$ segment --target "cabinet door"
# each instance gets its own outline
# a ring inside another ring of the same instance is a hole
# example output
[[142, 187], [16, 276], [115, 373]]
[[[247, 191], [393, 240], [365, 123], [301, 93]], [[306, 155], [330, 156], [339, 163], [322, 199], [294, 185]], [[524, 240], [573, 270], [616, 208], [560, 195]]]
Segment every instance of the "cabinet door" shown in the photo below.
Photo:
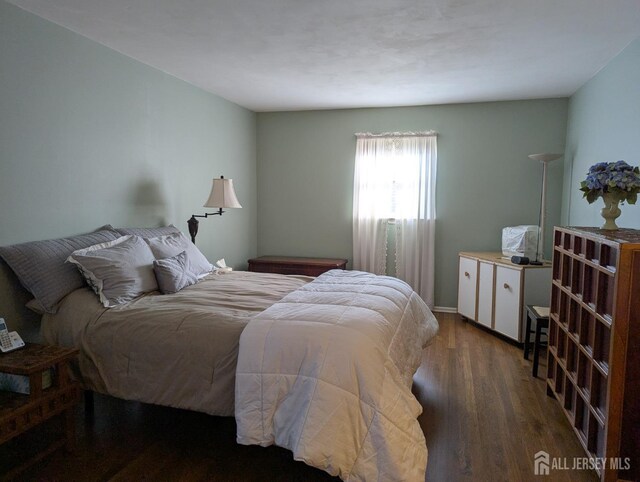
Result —
[[461, 315], [473, 320], [476, 320], [476, 301], [477, 279], [477, 261], [469, 258], [459, 257], [459, 275], [458, 298], [458, 311]]
[[477, 322], [492, 329], [493, 319], [494, 293], [494, 265], [491, 263], [479, 262], [479, 272], [478, 281], [479, 285], [478, 290], [478, 297], [477, 304], [478, 308], [477, 313]]
[[496, 271], [495, 300], [495, 320], [494, 329], [502, 334], [520, 342], [521, 298], [521, 270], [497, 266]]

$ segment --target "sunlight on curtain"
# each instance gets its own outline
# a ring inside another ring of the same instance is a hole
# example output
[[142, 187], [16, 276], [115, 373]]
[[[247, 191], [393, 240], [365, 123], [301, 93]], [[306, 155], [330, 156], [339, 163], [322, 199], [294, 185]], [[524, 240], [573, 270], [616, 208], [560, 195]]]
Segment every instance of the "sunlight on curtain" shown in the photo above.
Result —
[[[397, 276], [410, 284], [429, 306], [433, 307], [434, 276], [435, 188], [437, 157], [437, 138], [435, 132], [385, 135], [357, 134], [356, 160], [355, 165], [353, 212], [354, 269], [386, 275], [387, 259], [394, 256]], [[387, 244], [387, 229], [389, 220], [395, 220], [395, 250], [389, 252]]]

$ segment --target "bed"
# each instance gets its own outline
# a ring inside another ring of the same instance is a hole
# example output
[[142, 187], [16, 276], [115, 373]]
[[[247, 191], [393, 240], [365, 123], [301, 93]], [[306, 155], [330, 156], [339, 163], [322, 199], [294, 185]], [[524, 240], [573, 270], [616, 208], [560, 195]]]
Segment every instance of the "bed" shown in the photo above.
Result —
[[[279, 445], [291, 450], [295, 458], [346, 480], [424, 481], [427, 457], [425, 439], [417, 419], [422, 409], [411, 392], [412, 378], [420, 363], [424, 346], [437, 334], [438, 324], [426, 305], [408, 285], [398, 279], [354, 271], [332, 270], [316, 278], [252, 272], [209, 273], [210, 265], [198, 250], [190, 259], [187, 252], [197, 250], [181, 233], [146, 232], [148, 239], [135, 233], [115, 233], [109, 225], [97, 232], [68, 239], [37, 242], [0, 248], [0, 254], [10, 265], [44, 311], [40, 330], [47, 343], [78, 347], [80, 353], [75, 374], [85, 388], [117, 397], [236, 418], [238, 444]], [[169, 281], [187, 283], [166, 295], [157, 272], [158, 284], [148, 276], [158, 267], [171, 267]], [[202, 277], [191, 271], [196, 254], [205, 265]], [[81, 260], [84, 279], [64, 262]], [[120, 269], [115, 281], [96, 272]], [[125, 301], [105, 295], [108, 291], [131, 297]], [[143, 270], [152, 287], [145, 288], [139, 277]], [[161, 257], [152, 247], [175, 250]], [[141, 262], [140, 251], [150, 260]], [[98, 259], [98, 267], [87, 268]]]
[[90, 288], [81, 288], [67, 295], [60, 303], [56, 313], [43, 315], [41, 329], [43, 337], [47, 343], [78, 347], [80, 351], [77, 375], [86, 389], [126, 399], [205, 412], [212, 415], [234, 416], [235, 372], [240, 334], [250, 319], [292, 291], [314, 279], [309, 277], [237, 272], [211, 275], [173, 295], [162, 295], [157, 292], [149, 293], [121, 306], [105, 308]]

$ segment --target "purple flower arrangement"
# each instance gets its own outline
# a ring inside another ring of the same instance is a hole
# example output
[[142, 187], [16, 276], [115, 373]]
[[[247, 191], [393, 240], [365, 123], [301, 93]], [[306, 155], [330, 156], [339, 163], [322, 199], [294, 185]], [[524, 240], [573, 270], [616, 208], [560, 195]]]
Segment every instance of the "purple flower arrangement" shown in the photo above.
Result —
[[637, 200], [638, 192], [640, 192], [640, 169], [637, 167], [633, 167], [621, 160], [616, 162], [600, 162], [590, 167], [585, 180], [581, 182], [581, 190], [585, 199], [590, 203], [607, 193], [611, 193], [621, 202], [627, 202], [630, 204], [635, 204]]

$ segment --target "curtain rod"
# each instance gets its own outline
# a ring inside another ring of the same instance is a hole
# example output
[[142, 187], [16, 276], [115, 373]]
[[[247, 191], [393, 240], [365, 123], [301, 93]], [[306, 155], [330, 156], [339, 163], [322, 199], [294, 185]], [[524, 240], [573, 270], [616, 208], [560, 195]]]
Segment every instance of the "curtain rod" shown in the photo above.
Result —
[[433, 130], [429, 130], [427, 131], [405, 132], [395, 132], [373, 133], [369, 132], [363, 133], [355, 133], [356, 138], [383, 138], [406, 137], [427, 137], [438, 136], [437, 132]]

